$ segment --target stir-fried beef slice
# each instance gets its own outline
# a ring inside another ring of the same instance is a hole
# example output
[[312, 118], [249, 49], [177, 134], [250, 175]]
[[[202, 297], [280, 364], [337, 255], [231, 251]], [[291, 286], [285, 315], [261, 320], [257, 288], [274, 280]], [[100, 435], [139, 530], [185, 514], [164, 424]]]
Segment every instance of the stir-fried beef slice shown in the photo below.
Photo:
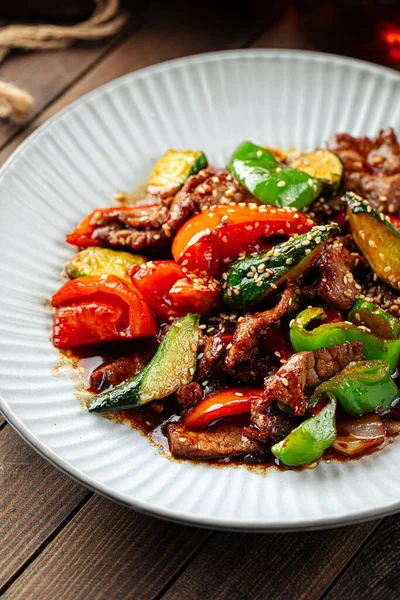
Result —
[[393, 214], [400, 215], [400, 144], [393, 129], [389, 128], [381, 130], [376, 138], [357, 138], [347, 134], [341, 134], [333, 135], [327, 142], [328, 149], [338, 155], [344, 165], [344, 186], [346, 190], [353, 191], [362, 196], [367, 198], [375, 208]]
[[275, 441], [279, 441], [288, 435], [294, 426], [294, 418], [280, 410], [275, 404], [271, 405], [266, 403], [265, 399], [257, 398], [252, 401], [252, 418], [253, 424], [243, 429], [243, 435], [247, 438], [261, 442], [265, 442], [270, 440]]
[[150, 347], [138, 352], [133, 353], [122, 357], [108, 364], [102, 365], [94, 370], [90, 378], [90, 388], [96, 391], [101, 391], [111, 386], [115, 386], [126, 380], [135, 376], [142, 371], [155, 353], [156, 347]]
[[217, 363], [222, 357], [224, 354], [226, 349], [226, 345], [219, 335], [211, 337], [206, 337], [202, 348], [201, 357], [198, 363], [198, 366], [196, 378], [200, 381], [208, 378]]
[[256, 441], [244, 438], [242, 433], [243, 429], [240, 424], [222, 424], [211, 428], [200, 430], [188, 429], [181, 425], [172, 424], [168, 426], [168, 434], [171, 454], [176, 458], [197, 460], [195, 459], [208, 459], [224, 457], [228, 457], [234, 455], [245, 455], [249, 453], [255, 453], [262, 450], [262, 444]]
[[363, 288], [362, 292], [365, 296], [366, 300], [371, 301], [396, 318], [400, 318], [400, 296], [385, 284], [380, 282], [369, 281]]
[[258, 340], [263, 331], [272, 324], [278, 321], [288, 312], [292, 310], [296, 286], [295, 282], [288, 282], [279, 302], [276, 306], [263, 312], [249, 314], [238, 320], [238, 324], [235, 331], [232, 344], [228, 351], [226, 358], [226, 364], [228, 368], [233, 369], [237, 363], [248, 360], [257, 354], [258, 350]]
[[219, 204], [247, 201], [251, 196], [232, 176], [226, 169], [218, 169], [211, 166], [190, 177], [175, 196], [162, 200], [159, 205], [132, 211], [122, 211], [117, 209], [113, 212], [103, 216], [99, 215], [98, 226], [92, 236], [111, 246], [126, 246], [136, 250], [146, 248], [160, 248], [170, 243], [171, 238], [188, 217], [194, 213]]
[[203, 391], [200, 385], [196, 382], [192, 382], [179, 388], [175, 394], [177, 400], [182, 410], [185, 411], [192, 407], [194, 404], [203, 398]]
[[227, 369], [225, 365], [225, 373], [240, 383], [249, 384], [253, 387], [258, 387], [262, 386], [265, 378], [275, 373], [277, 369], [276, 365], [269, 360], [257, 356], [247, 361], [243, 361], [235, 365], [234, 369]]
[[322, 276], [317, 289], [318, 295], [329, 304], [340, 310], [346, 310], [350, 309], [354, 302], [360, 295], [361, 287], [355, 280], [352, 271], [352, 267], [354, 263], [353, 259], [350, 253], [341, 243], [335, 242], [324, 250], [319, 260], [318, 265]]
[[[339, 372], [351, 362], [364, 359], [363, 346], [359, 341], [349, 345], [345, 344], [335, 346], [331, 348], [324, 348], [314, 351], [296, 353], [282, 366], [274, 376], [266, 379], [264, 393], [265, 406], [277, 400], [293, 409], [295, 416], [304, 416], [306, 409], [306, 390], [310, 391]], [[256, 423], [259, 416], [259, 405], [253, 419], [252, 412], [252, 421]]]

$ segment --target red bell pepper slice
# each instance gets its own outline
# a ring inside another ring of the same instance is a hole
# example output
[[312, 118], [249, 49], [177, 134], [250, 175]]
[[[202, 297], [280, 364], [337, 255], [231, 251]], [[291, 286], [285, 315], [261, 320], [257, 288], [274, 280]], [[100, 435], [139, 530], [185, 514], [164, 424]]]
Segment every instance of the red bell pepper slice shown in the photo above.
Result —
[[250, 252], [267, 236], [278, 234], [290, 236], [295, 233], [302, 233], [307, 232], [316, 224], [304, 214], [291, 209], [285, 209], [262, 205], [252, 204], [250, 205], [227, 205], [214, 207], [192, 217], [178, 231], [174, 239], [172, 247], [172, 253], [176, 261], [189, 271], [198, 272], [204, 275], [219, 276], [226, 267], [227, 263], [237, 258], [241, 252]]
[[157, 326], [150, 308], [140, 292], [132, 285], [112, 275], [82, 277], [67, 282], [53, 295], [52, 304], [56, 309], [53, 328], [53, 343], [55, 347], [65, 349], [106, 341], [137, 338], [152, 336], [157, 333]]
[[164, 261], [151, 261], [131, 269], [131, 278], [133, 283], [142, 293], [159, 320], [166, 323], [170, 318], [181, 317], [190, 312], [202, 314], [215, 308], [221, 295], [221, 288], [219, 282], [202, 280], [195, 276], [187, 276], [182, 269], [175, 261], [166, 260]]
[[96, 239], [95, 232], [104, 217], [110, 218], [115, 214], [116, 218], [119, 213], [130, 212], [138, 212], [146, 210], [150, 207], [155, 206], [154, 204], [142, 206], [131, 205], [117, 206], [106, 208], [93, 210], [88, 216], [86, 216], [74, 230], [74, 231], [66, 236], [66, 241], [71, 244], [82, 248], [90, 246], [104, 246], [105, 244], [100, 240]]
[[187, 413], [183, 420], [183, 424], [188, 427], [197, 428], [203, 428], [213, 421], [220, 418], [250, 412], [251, 408], [251, 399], [260, 397], [264, 389], [256, 388], [230, 388], [210, 396], [207, 396], [195, 404], [193, 408]]
[[400, 217], [392, 216], [393, 215], [388, 215], [391, 222], [396, 228], [400, 230]]

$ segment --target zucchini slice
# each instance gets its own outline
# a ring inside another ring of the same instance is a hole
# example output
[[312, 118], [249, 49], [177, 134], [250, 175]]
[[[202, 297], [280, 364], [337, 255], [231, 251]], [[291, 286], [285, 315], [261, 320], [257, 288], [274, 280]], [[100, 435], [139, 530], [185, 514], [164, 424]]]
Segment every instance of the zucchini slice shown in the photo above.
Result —
[[291, 166], [317, 179], [323, 183], [325, 192], [333, 192], [337, 191], [340, 185], [343, 172], [343, 164], [337, 155], [325, 150], [318, 149], [316, 151], [298, 156], [291, 161]]
[[400, 320], [394, 317], [378, 307], [374, 304], [363, 299], [360, 299], [355, 302], [348, 315], [348, 320], [358, 326], [363, 325], [369, 328], [372, 332], [374, 334], [381, 338], [389, 340], [399, 339], [400, 335]]
[[347, 203], [347, 214], [354, 239], [357, 245], [377, 276], [395, 289], [400, 291], [400, 230], [395, 227], [387, 216], [371, 207], [367, 201], [354, 193], [350, 192], [343, 196]]
[[89, 412], [97, 412], [127, 409], [140, 406], [150, 401], [163, 398], [173, 393], [180, 387], [192, 381], [196, 369], [199, 332], [199, 316], [195, 314], [188, 314], [172, 325], [160, 345], [156, 353], [146, 367], [135, 377], [124, 382], [117, 386], [98, 395], [91, 399], [87, 405]]
[[72, 279], [85, 276], [102, 275], [113, 275], [130, 282], [129, 271], [132, 266], [145, 263], [146, 259], [142, 256], [100, 247], [89, 247], [77, 253], [66, 266], [66, 274]]
[[164, 197], [168, 196], [178, 191], [188, 177], [198, 172], [207, 166], [208, 162], [205, 154], [201, 151], [181, 151], [169, 149], [156, 164], [148, 179], [147, 186], [147, 191], [151, 194], [159, 194]]
[[297, 235], [267, 251], [261, 252], [255, 257], [248, 255], [244, 259], [233, 262], [223, 277], [224, 301], [227, 306], [233, 309], [245, 309], [258, 303], [285, 281], [298, 278], [310, 268], [330, 238], [341, 231], [336, 224], [315, 226], [308, 234]]

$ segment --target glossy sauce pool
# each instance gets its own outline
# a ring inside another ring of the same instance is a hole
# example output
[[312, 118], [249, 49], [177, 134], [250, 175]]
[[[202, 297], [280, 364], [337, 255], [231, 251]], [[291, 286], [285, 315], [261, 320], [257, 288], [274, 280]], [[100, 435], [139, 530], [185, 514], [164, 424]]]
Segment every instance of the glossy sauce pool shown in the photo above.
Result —
[[[173, 458], [169, 450], [169, 444], [166, 432], [167, 425], [180, 419], [177, 405], [173, 398], [155, 401], [138, 408], [120, 411], [104, 416], [117, 424], [125, 424], [135, 429], [148, 438], [149, 442], [158, 447], [159, 451], [167, 458], [171, 460], [183, 460]], [[80, 392], [85, 391], [95, 393], [90, 388], [90, 379], [93, 372], [99, 367], [127, 354], [135, 348], [135, 343], [125, 342], [122, 347], [120, 343], [98, 346], [93, 348], [80, 351], [80, 353], [68, 351], [61, 353], [78, 374]], [[235, 466], [241, 466], [264, 473], [271, 467], [281, 470], [292, 470], [276, 463], [274, 457], [266, 453], [265, 457], [250, 454], [246, 456], [190, 461], [195, 464], [203, 463], [214, 467]], [[327, 450], [321, 459], [303, 468], [315, 468], [321, 460], [328, 462], [332, 460], [343, 462], [359, 459], [367, 455], [380, 450], [392, 442], [395, 436], [386, 435], [384, 440], [380, 445], [354, 457], [348, 457], [331, 448]], [[230, 419], [240, 423], [244, 426], [249, 424], [248, 418], [245, 414]]]

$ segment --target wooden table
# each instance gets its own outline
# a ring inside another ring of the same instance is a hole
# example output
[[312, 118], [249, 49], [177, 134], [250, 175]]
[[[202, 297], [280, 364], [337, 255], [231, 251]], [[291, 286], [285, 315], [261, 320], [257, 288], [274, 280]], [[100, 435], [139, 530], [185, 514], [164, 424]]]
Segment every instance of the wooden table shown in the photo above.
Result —
[[[162, 598], [166, 600], [213, 599], [325, 599], [330, 600], [391, 599], [400, 598], [398, 563], [399, 553], [400, 518], [396, 516], [359, 525], [322, 532], [271, 535], [223, 533], [167, 523], [118, 506], [78, 485], [46, 462], [3, 420], [0, 433], [4, 511], [0, 527], [0, 586], [6, 599], [135, 599]], [[0, 77], [27, 88], [36, 98], [35, 113], [24, 127], [7, 124], [0, 125], [0, 158], [1, 164], [27, 136], [56, 112], [83, 94], [116, 77], [167, 59], [214, 50], [248, 47], [277, 47], [312, 48], [300, 32], [292, 13], [288, 13], [281, 22], [266, 31], [261, 23], [216, 23], [206, 12], [198, 11], [193, 22], [186, 2], [165, 3], [161, 1], [143, 4], [130, 25], [116, 39], [96, 44], [83, 44], [64, 51], [11, 56], [0, 68]]]

